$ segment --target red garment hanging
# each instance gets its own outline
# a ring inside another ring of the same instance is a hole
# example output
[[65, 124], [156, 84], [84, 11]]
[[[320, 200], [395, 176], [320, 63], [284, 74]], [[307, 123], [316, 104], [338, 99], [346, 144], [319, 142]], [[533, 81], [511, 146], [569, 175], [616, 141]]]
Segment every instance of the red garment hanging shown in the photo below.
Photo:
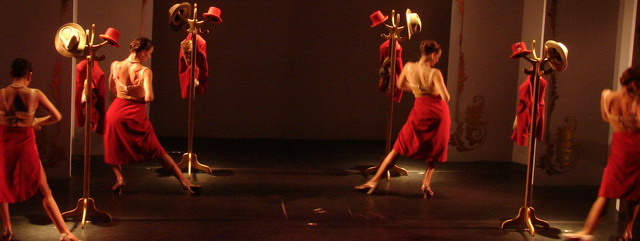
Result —
[[[511, 138], [517, 145], [524, 146], [528, 145], [528, 139], [531, 121], [531, 107], [533, 100], [532, 98], [533, 94], [532, 77], [530, 74], [526, 81], [518, 88], [518, 104], [516, 114], [517, 118], [516, 127], [513, 132]], [[537, 128], [536, 138], [543, 141], [545, 109], [545, 96], [547, 81], [542, 77], [540, 77], [539, 99], [538, 108], [538, 113], [536, 122]]]
[[[104, 83], [105, 74], [95, 60], [94, 62], [92, 73], [92, 83], [91, 87], [92, 91], [92, 107], [91, 120], [92, 130], [101, 135], [104, 134], [106, 108], [105, 103], [106, 87]], [[76, 65], [76, 81], [75, 102], [76, 124], [79, 127], [83, 127], [85, 122], [85, 110], [86, 108], [85, 103], [81, 103], [82, 94], [84, 89], [84, 83], [86, 79], [87, 67], [88, 60], [84, 60]]]
[[[396, 40], [396, 46], [395, 50], [396, 54], [396, 68], [395, 73], [396, 81], [398, 81], [399, 74], [400, 74], [403, 68], [402, 53], [402, 48]], [[380, 57], [379, 62], [381, 66], [384, 62], [385, 58], [389, 57], [390, 53], [390, 39], [381, 44], [379, 48], [380, 52]], [[401, 101], [403, 92], [399, 88], [395, 87], [394, 96], [393, 100], [398, 103]], [[397, 86], [395, 82], [393, 86]], [[387, 91], [387, 95], [389, 95], [388, 90]]]
[[[196, 37], [197, 50], [196, 61], [196, 74], [195, 78], [198, 82], [198, 85], [196, 87], [196, 92], [202, 94], [206, 93], [208, 72], [208, 66], [206, 50], [206, 42], [199, 34]], [[181, 46], [179, 56], [179, 62], [178, 67], [181, 90], [181, 96], [184, 100], [188, 97], [189, 89], [190, 75], [191, 67], [188, 63], [183, 49]], [[183, 41], [183, 42], [191, 40], [191, 32]]]

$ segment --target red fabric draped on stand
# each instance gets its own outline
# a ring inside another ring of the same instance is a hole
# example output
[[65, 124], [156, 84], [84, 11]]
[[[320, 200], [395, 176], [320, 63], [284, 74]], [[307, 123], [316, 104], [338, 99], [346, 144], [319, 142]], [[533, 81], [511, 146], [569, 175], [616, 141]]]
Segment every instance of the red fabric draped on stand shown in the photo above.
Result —
[[[104, 134], [105, 118], [106, 108], [105, 103], [106, 87], [104, 83], [105, 74], [95, 60], [92, 72], [92, 107], [91, 120], [92, 130], [99, 134]], [[84, 83], [86, 79], [88, 60], [84, 60], [76, 65], [76, 80], [75, 103], [76, 125], [79, 127], [83, 127], [85, 123], [85, 119], [86, 103], [81, 103], [82, 94], [84, 89]]]
[[415, 99], [413, 108], [394, 145], [393, 149], [400, 154], [409, 158], [422, 159], [428, 161], [447, 162], [447, 153], [450, 134], [450, 117], [448, 104], [438, 96], [422, 96]]
[[37, 148], [35, 134], [32, 127], [8, 127], [0, 125], [1, 140], [4, 151], [4, 155], [0, 158], [0, 202], [13, 203], [23, 201], [34, 195], [37, 190], [41, 176], [41, 165]]
[[107, 114], [107, 120], [104, 138], [105, 152], [104, 162], [111, 165], [119, 165], [134, 162], [139, 162], [151, 160], [159, 157], [165, 153], [155, 134], [154, 129], [149, 119], [146, 114], [146, 103], [116, 98], [111, 105]]
[[612, 139], [608, 161], [603, 174], [601, 185], [599, 192], [599, 196], [611, 199], [617, 198], [632, 201], [640, 201], [640, 144], [640, 132], [614, 132]]
[[[516, 127], [513, 132], [511, 138], [517, 145], [522, 146], [528, 145], [528, 139], [531, 122], [531, 107], [533, 104], [533, 92], [531, 75], [529, 75], [526, 81], [518, 88], [518, 104], [516, 114], [517, 118]], [[543, 141], [545, 109], [545, 96], [547, 81], [542, 77], [540, 77], [539, 96], [539, 100], [537, 120], [536, 124], [537, 128], [536, 138]]]
[[[206, 50], [206, 42], [199, 34], [196, 37], [197, 50], [196, 61], [196, 74], [195, 78], [198, 82], [198, 85], [196, 87], [196, 92], [202, 94], [206, 93], [208, 72], [208, 66]], [[181, 46], [180, 50], [178, 67], [181, 90], [181, 96], [184, 100], [188, 97], [189, 89], [190, 75], [191, 67], [185, 58], [185, 54], [183, 49]], [[191, 32], [183, 41], [187, 41], [191, 40]]]
[[[403, 67], [402, 54], [402, 48], [396, 40], [396, 50], [395, 48], [396, 56], [396, 61], [395, 78], [397, 82], [398, 76], [402, 71]], [[390, 53], [390, 39], [382, 43], [379, 48], [380, 52], [380, 58], [379, 63], [382, 65], [385, 59], [385, 58], [389, 57]], [[403, 92], [399, 88], [395, 87], [394, 97], [393, 100], [399, 103], [401, 101]], [[387, 90], [387, 94], [390, 95], [389, 90]], [[393, 84], [396, 86], [396, 83]]]

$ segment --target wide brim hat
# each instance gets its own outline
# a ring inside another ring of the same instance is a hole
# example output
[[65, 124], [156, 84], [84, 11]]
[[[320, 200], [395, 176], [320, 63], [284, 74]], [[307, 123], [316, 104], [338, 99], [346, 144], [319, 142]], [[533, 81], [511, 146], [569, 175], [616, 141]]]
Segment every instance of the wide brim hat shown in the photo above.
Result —
[[169, 23], [172, 29], [177, 31], [178, 30], [182, 29], [184, 25], [188, 23], [187, 19], [188, 20], [192, 10], [191, 5], [187, 2], [183, 2], [178, 4], [174, 4], [169, 10]]
[[118, 42], [120, 37], [120, 33], [117, 29], [113, 28], [108, 28], [104, 34], [99, 35], [101, 39], [105, 40], [106, 41], [110, 44], [116, 47], [120, 47], [119, 43]]
[[406, 9], [406, 19], [408, 31], [408, 37], [410, 40], [412, 35], [421, 31], [421, 20], [417, 13], [412, 13], [410, 9]]
[[510, 57], [512, 59], [525, 56], [531, 53], [532, 51], [527, 49], [526, 44], [523, 42], [517, 42], [511, 45], [512, 53]]
[[66, 57], [82, 56], [87, 43], [86, 40], [86, 33], [79, 24], [75, 23], [67, 23], [60, 27], [56, 33], [54, 43], [56, 50], [62, 55]]
[[568, 50], [564, 44], [551, 40], [549, 40], [544, 44], [547, 49], [547, 53], [548, 61], [551, 67], [556, 71], [560, 72], [566, 70], [568, 62]]
[[206, 13], [203, 13], [203, 17], [208, 20], [212, 21], [214, 23], [222, 23], [222, 20], [220, 16], [221, 14], [221, 9], [217, 8], [218, 7], [211, 6]]
[[372, 23], [371, 27], [374, 27], [380, 24], [385, 22], [388, 18], [388, 16], [386, 16], [379, 10], [376, 11], [370, 15], [370, 19]]

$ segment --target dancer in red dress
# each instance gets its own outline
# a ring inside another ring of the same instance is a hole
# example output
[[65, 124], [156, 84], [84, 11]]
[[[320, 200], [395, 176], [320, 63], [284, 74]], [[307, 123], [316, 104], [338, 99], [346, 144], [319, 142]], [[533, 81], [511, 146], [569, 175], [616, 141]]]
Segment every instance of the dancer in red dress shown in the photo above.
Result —
[[[0, 143], [5, 152], [0, 158], [0, 215], [2, 219], [2, 235], [1, 240], [11, 240], [12, 232], [8, 204], [24, 201], [39, 192], [44, 209], [60, 233], [60, 240], [78, 240], [66, 226], [48, 185], [45, 173], [41, 165], [35, 139], [34, 130], [39, 130], [41, 126], [53, 124], [61, 119], [60, 113], [40, 90], [28, 87], [32, 79], [32, 65], [28, 60], [18, 58], [13, 61], [11, 74], [12, 82], [9, 86], [0, 90]], [[39, 107], [51, 114], [45, 117], [35, 118], [35, 111]]]
[[417, 62], [410, 62], [405, 65], [396, 84], [398, 88], [414, 94], [415, 98], [414, 105], [406, 123], [401, 130], [393, 148], [381, 163], [375, 175], [364, 184], [354, 187], [359, 190], [368, 190], [367, 194], [371, 194], [376, 188], [384, 173], [396, 163], [398, 155], [425, 160], [427, 164], [426, 170], [421, 189], [425, 198], [434, 195], [430, 185], [432, 176], [437, 163], [446, 162], [449, 138], [450, 120], [448, 104], [450, 97], [445, 85], [443, 77], [440, 71], [433, 67], [439, 60], [442, 53], [440, 46], [433, 40], [424, 40], [420, 47], [422, 54], [421, 59]]
[[172, 158], [168, 155], [159, 142], [156, 136], [152, 125], [146, 114], [146, 103], [153, 101], [154, 95], [152, 84], [152, 71], [141, 64], [152, 57], [153, 47], [151, 40], [141, 37], [130, 43], [130, 54], [124, 61], [114, 61], [111, 66], [109, 81], [109, 87], [112, 93], [116, 92], [116, 97], [108, 110], [104, 137], [105, 153], [105, 163], [111, 165], [116, 177], [116, 182], [112, 187], [113, 191], [120, 193], [125, 183], [121, 166], [123, 164], [159, 159], [165, 169], [171, 172], [179, 181], [185, 190], [192, 194], [200, 191], [200, 186], [191, 184], [182, 174]]
[[640, 67], [634, 67], [626, 70], [620, 78], [621, 90], [613, 92], [607, 89], [602, 92], [601, 107], [603, 120], [609, 122], [614, 132], [610, 146], [610, 152], [603, 176], [598, 196], [591, 209], [582, 230], [576, 233], [561, 235], [568, 240], [590, 240], [602, 213], [609, 199], [622, 199], [627, 201], [628, 207], [627, 224], [620, 240], [632, 240], [632, 233], [634, 222], [640, 206], [640, 159], [640, 134]]

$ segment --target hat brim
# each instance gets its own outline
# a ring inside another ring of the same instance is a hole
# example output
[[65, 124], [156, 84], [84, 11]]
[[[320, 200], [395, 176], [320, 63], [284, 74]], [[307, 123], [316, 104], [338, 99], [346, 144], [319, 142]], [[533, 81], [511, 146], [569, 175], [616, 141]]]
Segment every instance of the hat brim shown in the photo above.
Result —
[[560, 72], [566, 70], [568, 62], [567, 55], [568, 57], [568, 50], [564, 44], [552, 40], [548, 40], [545, 44], [545, 48], [546, 46], [549, 59], [549, 63], [552, 68], [556, 71]]
[[533, 51], [529, 50], [525, 50], [517, 52], [516, 52], [511, 55], [510, 58], [513, 59], [526, 56], [527, 55], [531, 53]]
[[[83, 55], [86, 44], [86, 36], [85, 32], [79, 24], [75, 23], [67, 23], [60, 27], [56, 33], [54, 41], [54, 45], [58, 53], [65, 57], [77, 57]], [[78, 43], [76, 48], [71, 50], [67, 50], [64, 45], [60, 39], [60, 35], [61, 31], [66, 28], [71, 28], [77, 32], [78, 38]]]
[[[408, 37], [410, 40], [413, 34], [421, 31], [421, 21], [419, 17], [416, 13], [414, 13], [412, 13], [410, 9], [407, 9], [405, 14], [408, 31]], [[413, 26], [415, 26], [417, 25], [419, 29], [416, 31], [415, 32]], [[412, 20], [412, 18], [413, 14], [417, 17], [416, 20]]]
[[388, 16], [384, 16], [383, 18], [375, 22], [374, 21], [370, 27], [372, 27], [372, 28], [376, 26], [385, 22], [388, 18]]
[[222, 19], [218, 16], [213, 14], [208, 13], [204, 13], [203, 16], [205, 18], [208, 20], [212, 21], [212, 22], [217, 24], [222, 23]]
[[110, 44], [116, 47], [120, 47], [119, 43], [110, 36], [102, 34], [98, 36], [100, 37], [100, 38], [106, 41]]
[[192, 10], [191, 6], [188, 2], [184, 2], [182, 3], [176, 4], [171, 7], [169, 11], [169, 25], [170, 23], [172, 29], [174, 30], [178, 30], [182, 29], [184, 24], [187, 24], [187, 20], [191, 14], [191, 10]]

